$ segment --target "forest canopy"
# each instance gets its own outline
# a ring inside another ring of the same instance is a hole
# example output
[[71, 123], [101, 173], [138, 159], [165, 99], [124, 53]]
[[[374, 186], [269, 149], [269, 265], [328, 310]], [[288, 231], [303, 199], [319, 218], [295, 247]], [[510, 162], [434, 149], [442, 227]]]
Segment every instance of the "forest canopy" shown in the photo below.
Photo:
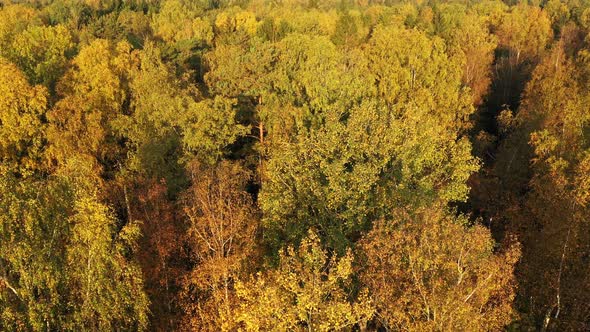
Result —
[[557, 331], [590, 330], [590, 4], [584, 0], [41, 0], [0, 0], [0, 331]]

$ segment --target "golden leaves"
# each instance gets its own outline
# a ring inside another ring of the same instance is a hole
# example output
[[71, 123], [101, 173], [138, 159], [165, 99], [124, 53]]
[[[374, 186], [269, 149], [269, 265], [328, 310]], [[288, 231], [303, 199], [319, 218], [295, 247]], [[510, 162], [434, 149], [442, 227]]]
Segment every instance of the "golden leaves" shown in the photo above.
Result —
[[353, 255], [350, 251], [344, 257], [337, 257], [322, 249], [319, 237], [311, 230], [307, 237], [303, 239], [297, 250], [292, 247], [281, 253], [278, 269], [259, 274], [251, 281], [238, 283], [237, 287], [238, 295], [242, 302], [238, 321], [242, 323], [247, 331], [274, 330], [297, 330], [330, 331], [353, 327], [357, 324], [362, 328], [373, 314], [373, 307], [365, 289], [361, 289], [356, 298], [351, 299], [347, 292], [351, 285]]
[[40, 86], [32, 87], [19, 69], [0, 57], [0, 160], [18, 168], [22, 171], [35, 169], [39, 167], [39, 161], [44, 133], [44, 126], [41, 119], [45, 114], [47, 106], [47, 90]]

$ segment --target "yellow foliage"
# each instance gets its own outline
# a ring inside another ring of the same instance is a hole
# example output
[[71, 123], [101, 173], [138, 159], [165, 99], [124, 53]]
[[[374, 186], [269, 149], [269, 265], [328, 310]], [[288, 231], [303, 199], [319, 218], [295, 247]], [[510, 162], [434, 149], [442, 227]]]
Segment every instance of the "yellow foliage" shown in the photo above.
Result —
[[136, 64], [135, 54], [131, 53], [131, 46], [125, 42], [121, 42], [116, 45], [107, 40], [97, 39], [87, 46], [83, 48], [73, 62], [74, 66], [66, 73], [58, 85], [58, 91], [63, 97], [48, 114], [49, 123], [48, 138], [50, 142], [49, 155], [50, 159], [62, 161], [73, 154], [84, 153], [100, 158], [115, 158], [120, 148], [113, 141], [112, 121], [122, 113], [122, 108], [127, 99], [127, 83], [129, 72]]
[[575, 182], [576, 188], [576, 197], [577, 203], [583, 206], [587, 206], [588, 202], [590, 202], [590, 153], [586, 153], [584, 157], [581, 161], [577, 167], [576, 174]]
[[236, 7], [230, 10], [222, 12], [218, 14], [215, 20], [215, 24], [216, 28], [223, 32], [243, 31], [252, 36], [256, 34], [258, 23], [254, 14], [254, 13], [246, 11], [241, 10]]
[[501, 46], [506, 47], [512, 54], [512, 60], [514, 64], [519, 64], [525, 60], [538, 59], [546, 48], [552, 37], [551, 22], [545, 11], [542, 10], [538, 7], [521, 4], [511, 8], [510, 13], [504, 16], [497, 32]]
[[298, 331], [331, 331], [351, 328], [357, 325], [363, 328], [373, 313], [373, 306], [365, 290], [361, 290], [356, 299], [351, 301], [345, 288], [351, 286], [352, 267], [353, 257], [350, 251], [343, 257], [329, 256], [327, 252], [321, 248], [320, 240], [314, 232], [310, 231], [308, 237], [303, 239], [297, 251], [292, 247], [287, 248], [286, 252], [280, 254], [280, 263], [277, 269], [258, 274], [252, 281], [237, 283], [237, 293], [241, 301], [238, 321], [242, 323], [246, 331]]
[[40, 86], [30, 86], [23, 74], [16, 66], [0, 58], [0, 160], [12, 166], [23, 167], [22, 172], [26, 169], [36, 169], [38, 165], [44, 133], [44, 126], [41, 119], [45, 114], [47, 103], [47, 90]]
[[25, 30], [30, 25], [36, 23], [34, 19], [37, 12], [32, 8], [19, 4], [17, 5], [9, 5], [0, 8], [0, 55], [7, 56], [6, 52], [10, 49], [10, 45], [15, 35]]
[[172, 0], [163, 2], [159, 13], [153, 16], [152, 21], [152, 26], [156, 35], [168, 42], [179, 42], [185, 40], [193, 40], [209, 44], [213, 38], [213, 30], [211, 25], [207, 19], [196, 16], [196, 12], [192, 11], [180, 1], [176, 0]]

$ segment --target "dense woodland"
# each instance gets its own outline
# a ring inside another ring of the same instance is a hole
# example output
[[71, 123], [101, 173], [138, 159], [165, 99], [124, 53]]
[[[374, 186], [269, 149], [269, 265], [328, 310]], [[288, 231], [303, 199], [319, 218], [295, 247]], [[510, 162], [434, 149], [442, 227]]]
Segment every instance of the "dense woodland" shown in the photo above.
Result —
[[590, 322], [590, 1], [396, 0], [2, 0], [0, 10], [0, 331], [589, 331]]

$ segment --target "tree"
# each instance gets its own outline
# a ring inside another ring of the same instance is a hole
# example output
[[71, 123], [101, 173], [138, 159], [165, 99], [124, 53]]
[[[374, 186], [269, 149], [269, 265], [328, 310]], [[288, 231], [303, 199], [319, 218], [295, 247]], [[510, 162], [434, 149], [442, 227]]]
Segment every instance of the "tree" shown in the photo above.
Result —
[[507, 105], [515, 109], [518, 105], [522, 91], [532, 71], [544, 52], [552, 38], [551, 22], [547, 16], [546, 12], [535, 6], [521, 4], [511, 8], [509, 13], [505, 14], [498, 25], [496, 33], [499, 41], [499, 48], [505, 53], [496, 62], [496, 76], [493, 96], [491, 97], [494, 101], [493, 107], [498, 110]]
[[0, 7], [0, 55], [3, 57], [7, 57], [11, 48], [11, 45], [16, 35], [27, 29], [30, 25], [37, 25], [40, 23], [36, 16], [37, 12], [33, 8], [19, 4], [13, 4]]
[[164, 178], [169, 189], [177, 193], [186, 182], [186, 178], [181, 161], [185, 155], [182, 143], [183, 137], [183, 127], [188, 125], [181, 121], [189, 111], [197, 96], [191, 96], [190, 91], [181, 87], [182, 83], [161, 60], [160, 54], [152, 43], [147, 43], [142, 51], [138, 53], [139, 65], [131, 70], [129, 86], [130, 92], [130, 112], [121, 114], [114, 123], [114, 129], [117, 134], [127, 139], [128, 157], [126, 165], [127, 169], [143, 178], [159, 180]]
[[143, 291], [142, 274], [133, 259], [139, 229], [134, 222], [116, 228], [116, 220], [109, 208], [98, 200], [99, 178], [91, 172], [93, 168], [88, 159], [75, 158], [69, 160], [60, 173], [47, 180], [40, 180], [32, 177], [25, 180], [18, 180], [10, 173], [3, 173], [0, 183], [0, 260], [0, 327], [7, 330], [109, 330], [115, 327], [125, 329], [142, 330], [146, 329], [148, 300]]
[[346, 47], [353, 47], [357, 45], [361, 39], [359, 29], [361, 25], [360, 18], [357, 16], [350, 15], [352, 14], [348, 11], [341, 14], [336, 24], [335, 32], [332, 36], [332, 40], [335, 45], [340, 45]]
[[349, 296], [348, 291], [352, 285], [353, 257], [350, 251], [343, 257], [330, 256], [321, 246], [320, 238], [311, 230], [307, 238], [303, 239], [297, 251], [291, 246], [280, 254], [280, 263], [277, 269], [261, 273], [248, 282], [240, 282], [237, 286], [238, 295], [242, 302], [238, 315], [238, 319], [247, 331], [273, 330], [316, 331], [330, 331], [358, 327], [363, 329], [373, 313], [373, 307], [364, 290], [360, 290], [356, 298]]
[[44, 146], [43, 141], [46, 134], [43, 120], [47, 107], [47, 90], [40, 86], [31, 86], [21, 71], [14, 65], [0, 57], [0, 162], [5, 166], [11, 167], [15, 171], [25, 174], [38, 169], [42, 169], [42, 155]]
[[[231, 145], [237, 138], [246, 134], [248, 128], [238, 122], [234, 99], [217, 96], [210, 98], [204, 98], [198, 89], [189, 86], [185, 80], [177, 78], [169, 67], [161, 61], [159, 52], [155, 49], [153, 44], [148, 43], [145, 48], [139, 55], [139, 68], [131, 72], [130, 90], [132, 97], [130, 114], [119, 117], [117, 129], [131, 141], [131, 149], [140, 165], [135, 165], [159, 177], [163, 176], [170, 165], [162, 165], [166, 156], [177, 155], [179, 159], [189, 160], [194, 156], [209, 162], [215, 162], [227, 153], [227, 146]], [[153, 89], [154, 84], [161, 86], [158, 90]]]
[[545, 4], [544, 9], [547, 13], [547, 15], [551, 21], [552, 26], [553, 30], [556, 34], [560, 33], [562, 29], [569, 19], [570, 17], [570, 11], [566, 3], [562, 3], [561, 1], [550, 0]]
[[109, 41], [98, 39], [82, 49], [73, 61], [73, 66], [61, 80], [57, 89], [61, 99], [48, 113], [49, 126], [47, 132], [49, 143], [48, 156], [52, 162], [58, 164], [75, 154], [87, 154], [99, 160], [102, 167], [106, 166], [105, 171], [111, 171], [124, 154], [124, 147], [119, 143], [117, 134], [114, 129], [115, 120], [127, 111], [126, 107], [129, 101], [127, 84], [129, 72], [135, 62], [129, 44], [122, 42], [115, 45]]
[[196, 1], [195, 4], [197, 8], [190, 8], [187, 3], [177, 0], [173, 0], [163, 2], [159, 12], [153, 16], [152, 25], [156, 36], [162, 37], [163, 41], [177, 43], [184, 41], [191, 40], [202, 45], [207, 45], [211, 43], [213, 39], [213, 30], [211, 24], [205, 19], [201, 17], [203, 10]]
[[138, 248], [137, 244], [141, 234], [138, 220], [118, 220], [112, 208], [101, 201], [107, 187], [102, 178], [94, 158], [86, 155], [81, 155], [70, 158], [54, 174], [69, 186], [72, 196], [66, 199], [70, 209], [67, 216], [69, 231], [66, 237], [67, 241], [66, 253], [67, 263], [68, 299], [66, 303], [70, 314], [64, 322], [64, 329], [100, 331], [118, 328], [142, 331], [147, 328], [149, 307], [149, 300], [145, 292], [142, 272], [136, 260]]
[[73, 43], [68, 29], [65, 26], [59, 25], [54, 27], [31, 27], [15, 37], [12, 47], [12, 51], [10, 57], [26, 74], [32, 84], [44, 84], [50, 91], [54, 90], [55, 84], [65, 71], [68, 60], [67, 56], [73, 49]]
[[429, 39], [425, 33], [414, 30], [384, 27], [376, 29], [368, 43], [367, 56], [369, 63], [369, 69], [374, 76], [377, 94], [391, 109], [398, 109], [402, 112], [421, 112], [417, 109], [421, 108], [435, 119], [447, 124], [452, 124], [452, 129], [461, 130], [469, 127], [468, 117], [473, 111], [467, 92], [461, 89], [460, 77], [462, 73], [461, 68], [462, 63], [456, 59], [450, 57], [441, 39], [436, 37]]
[[155, 36], [164, 42], [161, 47], [165, 58], [173, 60], [175, 64], [185, 72], [193, 71], [196, 76], [201, 78], [204, 72], [202, 61], [202, 53], [213, 44], [214, 32], [214, 26], [211, 16], [204, 10], [213, 3], [209, 1], [183, 1], [173, 0], [163, 2], [158, 13], [152, 16], [151, 26]]
[[546, 12], [538, 7], [523, 4], [512, 7], [509, 13], [505, 15], [498, 29], [497, 34], [499, 38], [500, 45], [508, 49], [511, 66], [516, 66], [520, 64], [524, 61], [538, 60], [540, 55], [542, 54], [552, 37], [551, 22], [547, 16]]
[[184, 241], [180, 240], [185, 236], [186, 226], [174, 204], [169, 198], [167, 185], [164, 179], [160, 181], [137, 177], [135, 186], [129, 186], [128, 195], [130, 213], [129, 220], [140, 220], [141, 237], [138, 242], [137, 260], [142, 270], [145, 282], [145, 291], [150, 301], [150, 315], [149, 328], [153, 330], [166, 331], [177, 328], [181, 311], [178, 301], [182, 277], [187, 271], [187, 254], [183, 247]]
[[518, 246], [509, 247], [502, 253], [494, 253], [494, 244], [488, 230], [479, 224], [468, 228], [466, 217], [456, 218], [442, 209], [434, 207], [413, 212], [398, 210], [393, 220], [377, 222], [372, 229], [358, 244], [365, 258], [359, 269], [362, 283], [368, 286], [377, 311], [376, 318], [385, 329], [426, 331], [439, 330], [500, 330], [514, 318], [512, 304], [515, 292], [514, 266], [519, 257]]
[[[590, 309], [587, 305], [588, 293], [578, 291], [587, 284], [587, 265], [583, 263], [588, 249], [588, 226], [584, 221], [588, 217], [587, 202], [587, 133], [585, 129], [590, 119], [584, 109], [590, 97], [586, 89], [587, 77], [582, 65], [585, 51], [578, 52], [578, 57], [571, 58], [563, 51], [562, 44], [556, 46], [536, 68], [526, 88], [521, 108], [516, 117], [517, 125], [504, 148], [507, 156], [519, 154], [519, 158], [512, 161], [504, 156], [505, 161], [497, 165], [505, 181], [510, 180], [511, 166], [517, 170], [523, 168], [526, 172], [519, 186], [515, 186], [512, 196], [526, 190], [513, 208], [505, 213], [515, 231], [519, 233], [523, 246], [523, 255], [517, 275], [521, 281], [521, 285], [517, 303], [523, 315], [522, 325], [543, 329], [583, 329], [588, 326], [585, 317]], [[529, 143], [524, 147], [507, 145], [518, 140]]]
[[469, 97], [461, 88], [459, 67], [450, 64], [439, 39], [432, 43], [423, 33], [395, 28], [375, 30], [365, 54], [354, 52], [348, 60], [332, 48], [323, 47], [323, 53], [311, 51], [321, 42], [302, 38], [284, 38], [292, 55], [281, 66], [274, 84], [279, 105], [293, 113], [293, 120], [288, 135], [280, 135], [269, 142], [269, 159], [266, 165], [259, 201], [264, 214], [263, 223], [268, 232], [269, 243], [277, 248], [283, 243], [297, 243], [311, 227], [320, 229], [325, 240], [341, 253], [372, 221], [386, 217], [395, 206], [423, 206], [438, 201], [446, 202], [464, 200], [469, 190], [465, 182], [478, 165], [470, 153], [470, 145], [460, 134], [468, 125], [466, 117], [470, 114]]
[[590, 330], [589, 254], [590, 142], [589, 84], [590, 80], [590, 10], [584, 1], [466, 1], [317, 0], [0, 0], [0, 331], [197, 330], [345, 330]]
[[0, 186], [0, 329], [5, 330], [23, 331], [30, 330], [40, 330], [63, 326], [67, 321], [65, 316], [67, 299], [66, 244], [68, 240], [68, 230], [67, 213], [70, 207], [67, 201], [62, 198], [70, 194], [68, 187], [55, 181], [45, 183], [29, 180], [17, 180], [11, 172], [7, 172], [3, 169]]
[[217, 160], [224, 155], [228, 146], [236, 141], [237, 138], [246, 134], [249, 128], [237, 122], [237, 111], [235, 105], [235, 100], [222, 97], [216, 97], [212, 99], [205, 99], [197, 103], [192, 104], [180, 119], [180, 125], [184, 131], [182, 143], [186, 150], [190, 153], [198, 155], [204, 159]]
[[109, 330], [126, 327], [131, 329], [144, 330], [147, 326], [147, 314], [149, 301], [143, 290], [143, 282], [141, 272], [138, 265], [125, 259], [126, 255], [136, 247], [135, 243], [140, 235], [140, 230], [137, 224], [129, 223], [116, 233], [116, 242], [113, 238], [116, 220], [107, 207], [89, 197], [82, 197], [75, 202], [72, 215], [69, 220], [72, 225], [71, 244], [67, 252], [71, 291], [70, 296], [76, 300], [74, 305], [75, 311], [66, 326], [73, 330], [81, 329], [95, 331]]
[[451, 42], [453, 47], [459, 48], [464, 58], [462, 83], [469, 87], [473, 96], [473, 104], [477, 106], [481, 105], [485, 96], [487, 95], [492, 79], [492, 64], [494, 60], [494, 52], [497, 46], [497, 38], [491, 34], [481, 18], [474, 15], [468, 15], [463, 19], [458, 27], [452, 30]]
[[235, 311], [239, 303], [236, 294], [235, 283], [239, 277], [251, 269], [253, 261], [256, 257], [256, 234], [258, 226], [258, 216], [249, 193], [245, 191], [252, 174], [237, 163], [223, 161], [216, 166], [210, 167], [195, 162], [189, 169], [193, 184], [184, 194], [183, 199], [184, 213], [188, 221], [187, 242], [193, 254], [194, 267], [184, 280], [184, 289], [182, 293], [183, 305], [186, 314], [184, 324], [185, 328], [193, 330], [232, 330], [236, 323]]

